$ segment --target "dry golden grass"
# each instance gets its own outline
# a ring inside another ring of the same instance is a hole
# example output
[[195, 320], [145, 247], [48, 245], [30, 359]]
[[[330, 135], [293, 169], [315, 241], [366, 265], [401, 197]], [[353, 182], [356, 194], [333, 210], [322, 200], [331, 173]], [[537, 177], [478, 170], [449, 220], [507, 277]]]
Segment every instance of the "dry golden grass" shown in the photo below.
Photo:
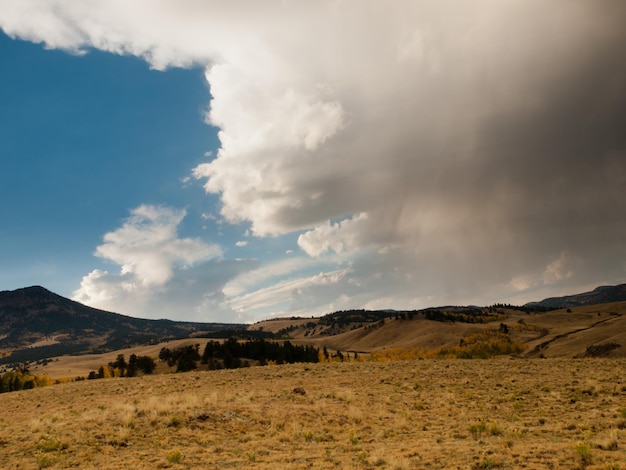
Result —
[[312, 338], [297, 337], [297, 343], [310, 344], [317, 347], [327, 346], [332, 349], [345, 351], [350, 350], [368, 352], [384, 348], [401, 348], [433, 349], [458, 344], [460, 338], [477, 332], [486, 328], [489, 325], [481, 324], [457, 323], [445, 323], [421, 319], [409, 321], [405, 320], [386, 319], [383, 326], [374, 326], [368, 329], [361, 328], [332, 336], [323, 336]]
[[251, 330], [262, 330], [268, 332], [276, 333], [283, 329], [293, 327], [295, 326], [304, 328], [305, 325], [310, 322], [317, 323], [320, 318], [307, 318], [280, 318], [261, 321], [253, 324], [248, 327]]
[[[497, 360], [434, 360], [370, 363], [302, 364], [78, 382], [0, 395], [0, 452], [3, 468], [146, 468], [377, 469], [451, 468], [474, 469], [501, 468], [626, 468], [626, 359], [501, 359]], [[306, 395], [292, 393], [295, 387], [305, 388]]]
[[[304, 335], [307, 330], [303, 325], [313, 320], [307, 319], [271, 321], [255, 323], [255, 328], [263, 327], [266, 331], [293, 326], [300, 326], [290, 333], [294, 343], [309, 344], [318, 347], [326, 346], [332, 350], [370, 352], [387, 348], [400, 348], [429, 350], [458, 345], [461, 338], [474, 334], [486, 328], [497, 328], [500, 322], [507, 324], [511, 328], [513, 340], [527, 344], [526, 355], [537, 356], [571, 358], [584, 355], [587, 346], [610, 343], [620, 343], [621, 347], [611, 352], [610, 357], [626, 357], [626, 302], [613, 303], [574, 308], [569, 312], [565, 309], [544, 313], [535, 313], [527, 314], [522, 311], [509, 309], [500, 309], [505, 317], [489, 324], [445, 323], [428, 320], [418, 317], [414, 320], [396, 320], [392, 318], [387, 319], [382, 326], [372, 325], [368, 328], [359, 328], [332, 336]], [[547, 346], [535, 351], [536, 347], [547, 342]], [[524, 322], [525, 331], [520, 331], [520, 322]]]
[[584, 354], [586, 347], [592, 345], [611, 343], [616, 343], [622, 345], [610, 355], [616, 357], [626, 357], [626, 302], [620, 302], [575, 308], [569, 313], [565, 310], [558, 310], [551, 312], [526, 316], [526, 322], [548, 330], [549, 334], [528, 343], [528, 353], [532, 356], [535, 346], [550, 342], [542, 351], [547, 357], [572, 357]]

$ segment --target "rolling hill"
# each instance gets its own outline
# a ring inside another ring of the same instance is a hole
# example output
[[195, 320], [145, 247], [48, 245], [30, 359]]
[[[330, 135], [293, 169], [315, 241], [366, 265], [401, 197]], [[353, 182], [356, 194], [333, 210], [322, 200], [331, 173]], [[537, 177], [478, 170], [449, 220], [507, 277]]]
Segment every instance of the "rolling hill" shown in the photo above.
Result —
[[[461, 340], [489, 328], [498, 329], [505, 325], [511, 339], [525, 346], [524, 357], [626, 357], [626, 302], [611, 303], [542, 312], [511, 308], [497, 308], [491, 314], [483, 315], [481, 322], [453, 321], [454, 310], [441, 310], [449, 314], [448, 321], [442, 317], [436, 320], [427, 318], [423, 312], [414, 312], [410, 315], [399, 313], [374, 322], [364, 324], [359, 322], [344, 324], [341, 330], [334, 326], [319, 325], [320, 319], [292, 320], [276, 320], [257, 323], [251, 327], [272, 331], [275, 322], [280, 327], [277, 331], [288, 331], [292, 342], [337, 350], [364, 353], [368, 353], [396, 348], [427, 350], [452, 347], [459, 344]], [[336, 334], [324, 334], [329, 328], [335, 328]]]
[[[189, 338], [238, 336], [253, 335], [289, 339], [292, 343], [366, 355], [396, 348], [423, 350], [455, 347], [470, 337], [486, 330], [504, 328], [511, 340], [523, 345], [525, 357], [626, 357], [626, 301], [577, 306], [573, 303], [586, 303], [606, 299], [620, 299], [625, 290], [623, 286], [601, 287], [591, 292], [528, 304], [522, 307], [499, 305], [488, 307], [441, 307], [412, 311], [383, 310], [379, 311], [355, 310], [334, 312], [321, 317], [272, 319], [249, 325], [213, 323], [197, 323], [139, 319], [88, 307], [55, 294], [39, 286], [0, 292], [0, 357], [0, 364], [17, 363], [61, 356], [61, 366], [73, 371], [76, 362], [77, 375], [97, 363], [108, 363], [116, 350], [130, 354], [135, 347], [137, 353], [156, 355], [160, 342]], [[573, 306], [552, 310], [551, 305], [569, 305]], [[77, 362], [75, 358], [86, 353], [91, 356]]]

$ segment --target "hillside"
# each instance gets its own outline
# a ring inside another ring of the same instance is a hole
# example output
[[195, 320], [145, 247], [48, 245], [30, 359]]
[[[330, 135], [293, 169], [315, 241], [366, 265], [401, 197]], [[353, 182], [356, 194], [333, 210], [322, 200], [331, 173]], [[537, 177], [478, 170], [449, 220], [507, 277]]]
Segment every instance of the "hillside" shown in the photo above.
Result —
[[184, 338], [209, 332], [243, 326], [218, 323], [201, 323], [140, 319], [92, 308], [53, 293], [42, 287], [37, 286], [11, 291], [0, 291], [0, 351], [11, 352], [9, 357], [0, 358], [0, 363], [34, 360], [71, 353], [104, 352], [142, 344], [155, 344], [169, 339]]
[[458, 345], [461, 340], [488, 328], [497, 329], [505, 325], [511, 340], [521, 343], [525, 349], [523, 355], [530, 357], [584, 357], [589, 356], [626, 357], [626, 301], [589, 306], [546, 311], [507, 307], [478, 308], [460, 307], [445, 307], [412, 312], [366, 312], [368, 316], [360, 316], [354, 311], [340, 315], [336, 313], [320, 318], [271, 320], [254, 324], [249, 327], [281, 334], [300, 344], [309, 344], [334, 350], [367, 353], [394, 348], [429, 350]]
[[548, 298], [541, 301], [527, 303], [524, 307], [543, 307], [551, 309], [555, 309], [577, 307], [626, 301], [626, 284], [614, 286], [602, 286], [598, 287], [592, 291], [583, 293], [559, 297]]

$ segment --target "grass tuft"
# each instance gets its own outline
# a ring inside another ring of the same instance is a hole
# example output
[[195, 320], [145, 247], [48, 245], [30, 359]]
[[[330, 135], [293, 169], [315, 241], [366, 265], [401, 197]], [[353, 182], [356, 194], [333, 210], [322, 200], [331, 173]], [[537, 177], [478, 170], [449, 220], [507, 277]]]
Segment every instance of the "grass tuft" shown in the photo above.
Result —
[[182, 462], [183, 458], [182, 454], [180, 450], [172, 450], [168, 452], [167, 451], [166, 457], [167, 461], [172, 464], [179, 464]]
[[584, 469], [592, 463], [591, 446], [586, 442], [579, 442], [573, 447], [578, 457], [579, 465], [580, 463], [580, 468]]

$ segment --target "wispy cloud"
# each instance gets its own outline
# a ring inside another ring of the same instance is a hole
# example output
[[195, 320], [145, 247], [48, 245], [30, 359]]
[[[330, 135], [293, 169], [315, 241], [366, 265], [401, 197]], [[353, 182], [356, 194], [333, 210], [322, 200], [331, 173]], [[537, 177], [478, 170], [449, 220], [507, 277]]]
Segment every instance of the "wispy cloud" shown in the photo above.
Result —
[[[340, 269], [334, 271], [326, 272], [304, 277], [300, 277], [278, 280], [265, 287], [254, 290], [248, 290], [241, 294], [230, 296], [227, 303], [233, 310], [241, 312], [256, 311], [263, 312], [267, 317], [274, 316], [280, 316], [284, 314], [299, 315], [308, 315], [332, 311], [337, 305], [336, 301], [321, 301], [321, 299], [329, 299], [327, 290], [334, 290], [349, 271], [348, 269]], [[326, 291], [323, 296], [318, 296], [320, 288]]]
[[302, 257], [293, 257], [277, 261], [266, 263], [259, 266], [255, 269], [242, 274], [236, 278], [228, 282], [224, 288], [224, 293], [229, 297], [233, 297], [241, 295], [252, 290], [256, 290], [260, 288], [275, 283], [288, 276], [292, 277], [303, 271], [317, 268], [320, 269], [330, 263], [326, 262], [321, 262]]

